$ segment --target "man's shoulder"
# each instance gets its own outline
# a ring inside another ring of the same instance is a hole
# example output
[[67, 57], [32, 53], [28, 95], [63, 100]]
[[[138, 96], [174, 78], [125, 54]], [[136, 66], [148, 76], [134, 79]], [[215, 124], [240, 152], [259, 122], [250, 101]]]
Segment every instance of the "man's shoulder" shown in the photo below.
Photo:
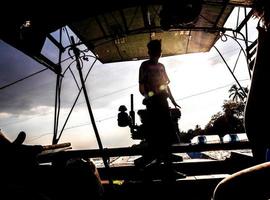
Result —
[[149, 60], [145, 60], [147, 61], [143, 61], [140, 66], [140, 70], [146, 70], [150, 64]]
[[164, 67], [164, 65], [163, 64], [159, 62], [155, 64], [150, 61], [151, 60], [145, 60], [147, 61], [143, 61], [141, 64], [141, 66], [151, 66], [155, 65], [156, 66], [160, 66]]
[[141, 65], [142, 66], [149, 65], [150, 64], [150, 60], [146, 60], [142, 62]]
[[158, 65], [159, 65], [164, 68], [165, 68], [164, 64], [163, 64], [159, 62], [158, 61]]

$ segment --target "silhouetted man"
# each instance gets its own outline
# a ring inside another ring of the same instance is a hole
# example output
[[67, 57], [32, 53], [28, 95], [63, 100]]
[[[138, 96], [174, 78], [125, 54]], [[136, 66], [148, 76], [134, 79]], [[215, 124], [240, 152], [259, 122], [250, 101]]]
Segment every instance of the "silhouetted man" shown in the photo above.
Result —
[[[161, 47], [161, 40], [151, 40], [147, 45], [149, 57], [149, 60], [144, 61], [140, 66], [139, 75], [139, 89], [140, 93], [144, 96], [143, 104], [146, 105], [147, 111], [146, 124], [146, 140], [149, 147], [150, 154], [157, 159], [158, 164], [163, 161], [165, 165], [165, 167], [169, 170], [167, 174], [169, 177], [170, 173], [174, 176], [176, 172], [172, 170], [171, 162], [171, 157], [169, 151], [169, 147], [175, 142], [177, 135], [171, 118], [169, 106], [167, 99], [169, 97], [174, 106], [179, 108], [181, 107], [177, 104], [172, 95], [170, 89], [168, 85], [170, 81], [166, 73], [164, 65], [158, 62], [162, 52]], [[183, 178], [184, 176], [182, 173], [181, 175]]]

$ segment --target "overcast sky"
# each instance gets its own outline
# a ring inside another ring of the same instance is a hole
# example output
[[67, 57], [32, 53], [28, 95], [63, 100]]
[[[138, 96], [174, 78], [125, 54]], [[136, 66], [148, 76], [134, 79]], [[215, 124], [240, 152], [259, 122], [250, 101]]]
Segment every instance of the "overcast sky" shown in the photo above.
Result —
[[[160, 62], [164, 64], [171, 82], [170, 86], [173, 94], [178, 103], [182, 108], [182, 116], [179, 122], [179, 129], [185, 131], [198, 125], [203, 128], [214, 114], [221, 110], [222, 103], [229, 97], [228, 90], [235, 82], [229, 71], [216, 51], [212, 48], [211, 52], [161, 58]], [[116, 147], [129, 146], [140, 141], [131, 140], [129, 129], [117, 126], [118, 107], [123, 104], [130, 108], [130, 94], [134, 94], [135, 110], [145, 109], [141, 103], [142, 97], [138, 91], [138, 75], [139, 67], [142, 61], [134, 61], [109, 64], [96, 63], [90, 73], [86, 85], [97, 125], [104, 147]], [[12, 139], [22, 130], [27, 133], [26, 144], [50, 144], [52, 139], [54, 107], [55, 84], [56, 76], [51, 70], [45, 70], [39, 74], [6, 88], [0, 90], [0, 129]], [[25, 55], [2, 41], [0, 41], [0, 87], [10, 83], [45, 68]], [[68, 123], [60, 142], [71, 142], [73, 149], [96, 148], [97, 144], [92, 128], [83, 95], [81, 95]], [[64, 75], [61, 102], [62, 107], [60, 121], [60, 129], [76, 97], [78, 89], [69, 71]], [[239, 49], [236, 42], [229, 38], [226, 43], [219, 41], [216, 45], [226, 59], [229, 65], [233, 68], [238, 55]], [[234, 72], [244, 88], [249, 85], [249, 75], [243, 54]], [[43, 48], [52, 58], [56, 55], [49, 45]], [[88, 70], [93, 62], [93, 58], [84, 63], [84, 74]], [[253, 24], [250, 40], [253, 41], [256, 37]], [[62, 65], [67, 66], [73, 60], [69, 60]], [[76, 66], [72, 65], [71, 69], [76, 73]], [[140, 124], [139, 116], [136, 116], [136, 122]], [[233, 25], [229, 20], [228, 24]]]

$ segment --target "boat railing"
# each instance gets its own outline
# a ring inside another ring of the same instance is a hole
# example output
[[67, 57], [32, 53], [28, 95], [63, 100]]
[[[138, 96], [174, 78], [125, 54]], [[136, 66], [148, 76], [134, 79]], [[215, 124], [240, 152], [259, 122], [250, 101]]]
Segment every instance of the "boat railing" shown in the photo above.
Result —
[[[104, 157], [108, 158], [112, 157], [129, 156], [137, 156], [142, 155], [145, 151], [145, 146], [135, 145], [130, 147], [108, 148], [104, 148], [103, 150], [97, 149], [72, 150], [61, 151], [57, 152], [39, 154], [38, 158], [39, 162], [43, 163], [52, 161], [61, 158], [68, 159], [76, 157], [80, 157], [85, 158], [83, 157], [93, 158]], [[227, 150], [231, 150], [250, 149], [251, 145], [249, 141], [238, 141], [234, 142], [221, 143], [197, 144], [175, 144], [171, 146], [170, 151], [173, 153], [200, 152], [209, 151]]]

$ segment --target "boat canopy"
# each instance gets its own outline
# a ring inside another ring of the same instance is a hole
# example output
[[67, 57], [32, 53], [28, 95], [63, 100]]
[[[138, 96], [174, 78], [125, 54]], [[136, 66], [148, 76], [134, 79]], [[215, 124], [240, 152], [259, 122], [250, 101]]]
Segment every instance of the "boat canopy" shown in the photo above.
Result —
[[152, 39], [162, 39], [163, 49], [163, 56], [167, 56], [209, 51], [219, 38], [221, 32], [226, 30], [225, 23], [235, 6], [252, 7], [252, 0], [153, 0], [115, 0], [110, 5], [105, 1], [98, 1], [91, 5], [80, 0], [73, 4], [66, 4], [61, 7], [56, 7], [43, 1], [36, 6], [24, 3], [19, 4], [20, 9], [15, 15], [8, 17], [1, 13], [1, 24], [0, 36], [2, 40], [6, 42], [54, 70], [58, 65], [40, 53], [47, 37], [63, 52], [65, 48], [60, 41], [52, 37], [51, 33], [66, 25], [78, 36], [81, 44], [85, 44], [98, 58], [102, 63], [106, 63], [144, 59], [148, 56], [145, 44]]

